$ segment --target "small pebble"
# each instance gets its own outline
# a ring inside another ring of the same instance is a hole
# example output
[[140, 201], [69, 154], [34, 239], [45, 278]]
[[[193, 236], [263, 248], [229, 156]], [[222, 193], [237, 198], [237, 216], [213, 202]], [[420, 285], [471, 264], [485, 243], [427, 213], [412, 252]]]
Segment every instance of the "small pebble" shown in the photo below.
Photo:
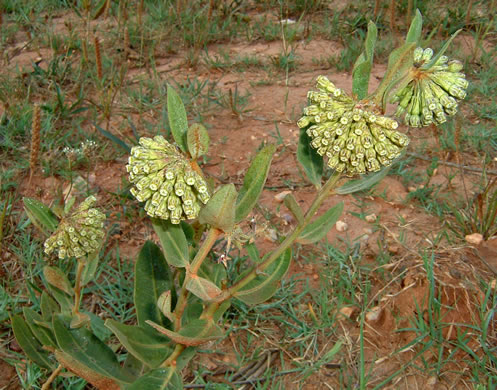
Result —
[[466, 242], [472, 245], [478, 246], [479, 245], [483, 242], [483, 236], [479, 233], [475, 233], [467, 235], [465, 237]]
[[374, 214], [367, 215], [365, 218], [366, 221], [370, 223], [375, 222], [377, 218], [376, 214], [372, 213]]
[[345, 232], [348, 228], [348, 224], [345, 222], [340, 220], [336, 222], [336, 230], [339, 232]]
[[356, 312], [356, 308], [355, 307], [351, 307], [347, 306], [340, 309], [340, 314], [341, 314], [347, 318], [352, 318], [352, 317], [355, 313]]
[[379, 319], [383, 309], [379, 306], [375, 306], [367, 313], [365, 317], [367, 322], [375, 322]]
[[288, 191], [283, 191], [274, 196], [275, 201], [279, 203], [283, 202], [284, 198], [288, 195], [291, 194], [291, 191], [287, 190]]

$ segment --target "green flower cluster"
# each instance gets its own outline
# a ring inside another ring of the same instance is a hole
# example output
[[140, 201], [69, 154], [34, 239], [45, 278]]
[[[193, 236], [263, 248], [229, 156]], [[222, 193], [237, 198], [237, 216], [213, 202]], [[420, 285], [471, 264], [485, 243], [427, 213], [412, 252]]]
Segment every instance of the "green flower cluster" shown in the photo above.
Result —
[[318, 76], [317, 81], [317, 91], [310, 91], [307, 98], [312, 104], [304, 108], [304, 115], [296, 124], [301, 128], [306, 128], [307, 135], [312, 139], [311, 146], [316, 149], [319, 155], [328, 157], [328, 163], [329, 167], [350, 176], [378, 171], [381, 167], [390, 165], [394, 159], [400, 155], [401, 151], [409, 142], [407, 136], [396, 131], [398, 124], [394, 119], [375, 114], [367, 102], [357, 102], [336, 87], [325, 76]]
[[405, 123], [412, 127], [428, 126], [433, 123], [440, 124], [446, 122], [446, 116], [454, 115], [457, 111], [458, 102], [466, 97], [466, 90], [468, 86], [468, 82], [461, 71], [463, 67], [462, 63], [456, 60], [449, 61], [447, 57], [442, 55], [431, 65], [433, 50], [429, 48], [425, 49], [418, 48], [414, 49], [414, 66], [406, 81], [407, 85], [399, 90], [391, 101], [399, 103], [395, 116], [404, 116]]
[[170, 219], [173, 224], [179, 224], [182, 219], [195, 219], [200, 211], [201, 203], [206, 204], [210, 197], [207, 185], [203, 177], [192, 168], [188, 160], [172, 145], [161, 136], [157, 136], [152, 139], [143, 137], [139, 140], [139, 146], [133, 147], [126, 168], [130, 178], [130, 182], [134, 184], [131, 192], [139, 202], [146, 202], [145, 209], [149, 216], [164, 219]]
[[93, 195], [87, 198], [77, 207], [75, 211], [62, 219], [55, 233], [46, 240], [44, 244], [44, 250], [46, 254], [50, 254], [55, 250], [57, 250], [59, 258], [74, 257], [78, 258], [93, 253], [99, 249], [103, 238], [105, 234], [103, 228], [106, 217], [102, 212], [92, 207], [97, 200]]

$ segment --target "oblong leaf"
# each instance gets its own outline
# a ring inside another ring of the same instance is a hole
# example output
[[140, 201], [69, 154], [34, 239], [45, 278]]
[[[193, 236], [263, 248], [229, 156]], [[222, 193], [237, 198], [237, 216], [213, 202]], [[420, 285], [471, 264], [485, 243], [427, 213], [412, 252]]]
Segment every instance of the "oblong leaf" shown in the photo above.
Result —
[[82, 364], [101, 375], [115, 380], [122, 383], [130, 383], [134, 380], [130, 375], [122, 370], [113, 351], [92, 333], [85, 328], [73, 329], [68, 329], [65, 324], [61, 316], [54, 316], [53, 323], [54, 333], [61, 350]]
[[198, 123], [193, 123], [190, 127], [187, 132], [187, 140], [188, 150], [191, 156], [195, 160], [202, 156], [207, 154], [208, 149], [210, 140], [207, 130], [203, 125]]
[[423, 20], [422, 22], [422, 16], [419, 10], [420, 9], [416, 9], [416, 14], [412, 21], [408, 32], [406, 38], [406, 43], [415, 43], [418, 45], [421, 37]]
[[48, 283], [47, 288], [47, 289], [59, 305], [60, 307], [60, 311], [65, 313], [73, 311], [72, 310], [74, 302], [72, 298], [72, 297], [56, 287]]
[[74, 291], [72, 286], [67, 277], [59, 267], [50, 266], [43, 267], [43, 272], [45, 279], [48, 283], [69, 295], [74, 295]]
[[151, 368], [156, 368], [169, 356], [172, 351], [170, 340], [149, 327], [145, 328], [133, 325], [126, 325], [108, 318], [105, 322], [105, 326], [112, 331], [129, 353], [133, 355], [138, 359]]
[[97, 251], [90, 255], [90, 256], [87, 260], [81, 276], [81, 286], [84, 286], [88, 284], [94, 277], [98, 266], [99, 260], [99, 251]]
[[181, 376], [178, 373], [175, 368], [171, 367], [167, 367], [165, 368], [158, 368], [151, 371], [147, 373], [135, 381], [131, 386], [127, 387], [128, 390], [178, 390], [183, 388], [183, 384]]
[[231, 232], [235, 223], [235, 214], [237, 209], [235, 205], [237, 201], [237, 193], [234, 184], [228, 184], [220, 187], [213, 195], [205, 206], [201, 210], [198, 217], [201, 224], [208, 224], [215, 228], [219, 229], [225, 232]]
[[205, 301], [211, 301], [213, 300], [222, 293], [222, 290], [209, 280], [192, 274], [186, 285], [186, 289], [196, 296]]
[[153, 327], [159, 332], [165, 335], [177, 343], [188, 346], [197, 346], [216, 339], [223, 337], [223, 331], [214, 322], [203, 319], [195, 319], [181, 328], [179, 332], [175, 332], [165, 328], [151, 321], [147, 321], [148, 324]]
[[40, 302], [40, 306], [43, 320], [51, 322], [53, 314], [60, 313], [60, 307], [55, 300], [51, 297], [50, 297], [46, 291], [43, 291], [42, 294]]
[[323, 173], [323, 157], [319, 155], [316, 151], [311, 145], [311, 138], [307, 134], [305, 129], [301, 129], [300, 132], [299, 141], [297, 149], [297, 158], [299, 162], [302, 166], [306, 175], [308, 180], [318, 188], [322, 187], [321, 186], [321, 182]]
[[50, 360], [49, 355], [46, 351], [42, 349], [42, 345], [34, 335], [25, 320], [19, 315], [14, 315], [11, 319], [12, 328], [17, 341], [24, 352], [30, 359], [41, 367], [49, 369], [53, 369], [53, 362]]
[[304, 219], [304, 215], [303, 211], [293, 195], [294, 194], [289, 194], [285, 196], [284, 201], [285, 206], [286, 206], [295, 218], [300, 225]]
[[310, 244], [318, 241], [322, 239], [335, 224], [342, 213], [345, 204], [341, 202], [336, 205], [330, 208], [329, 210], [306, 226], [300, 235], [297, 239], [297, 242], [304, 244]]
[[342, 186], [333, 191], [337, 194], [344, 195], [366, 190], [370, 188], [376, 184], [384, 178], [388, 173], [391, 167], [392, 166], [388, 166], [377, 172], [364, 176], [359, 179], [355, 180], [351, 180], [346, 183]]
[[273, 145], [267, 145], [258, 153], [251, 163], [246, 173], [242, 187], [240, 189], [236, 203], [235, 224], [247, 217], [257, 202], [262, 191], [268, 175], [271, 163], [276, 147]]
[[160, 296], [158, 300], [157, 305], [166, 318], [168, 318], [172, 323], [174, 320], [174, 316], [172, 312], [172, 300], [171, 291], [164, 291]]
[[147, 241], [143, 246], [139, 254], [135, 267], [134, 301], [136, 309], [138, 324], [143, 327], [146, 327], [146, 321], [151, 320], [163, 326], [169, 326], [170, 322], [161, 312], [157, 304], [159, 298], [162, 293], [169, 290], [173, 287], [172, 277], [169, 268], [160, 248], [151, 241]]
[[163, 250], [164, 257], [169, 265], [176, 267], [186, 267], [189, 263], [189, 258], [188, 243], [183, 228], [179, 225], [172, 224], [170, 221], [153, 218], [152, 221], [154, 229], [160, 240]]
[[55, 337], [51, 329], [51, 322], [49, 323], [44, 321], [42, 316], [31, 308], [27, 307], [23, 307], [23, 312], [26, 322], [35, 337], [39, 340], [42, 345], [48, 346], [57, 347]]
[[370, 76], [373, 63], [374, 53], [374, 49], [377, 37], [377, 28], [373, 21], [369, 21], [367, 35], [365, 41], [365, 47], [363, 52], [359, 57], [354, 66], [353, 73], [352, 71], [353, 83], [352, 90], [359, 100], [363, 99], [367, 96], [368, 92]]
[[233, 295], [246, 304], [252, 305], [261, 303], [272, 297], [277, 290], [281, 279], [282, 279], [288, 270], [291, 262], [292, 256], [291, 248], [288, 248], [272, 265], [267, 268], [265, 272], [258, 276]]
[[24, 207], [26, 213], [31, 222], [43, 233], [47, 236], [50, 236], [57, 228], [59, 222], [57, 217], [52, 211], [52, 210], [36, 199], [24, 197], [23, 199]]
[[183, 152], [187, 152], [187, 145], [186, 134], [188, 130], [188, 124], [186, 111], [184, 105], [176, 91], [169, 85], [167, 87], [167, 104], [168, 118], [171, 131], [175, 141]]

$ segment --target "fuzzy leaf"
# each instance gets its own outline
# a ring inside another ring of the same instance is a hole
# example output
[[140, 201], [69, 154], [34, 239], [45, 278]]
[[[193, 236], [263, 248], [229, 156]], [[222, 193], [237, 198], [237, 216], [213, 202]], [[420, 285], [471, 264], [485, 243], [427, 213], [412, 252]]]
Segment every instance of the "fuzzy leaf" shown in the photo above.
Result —
[[221, 289], [215, 284], [209, 280], [195, 275], [192, 275], [189, 281], [187, 282], [186, 287], [187, 290], [204, 301], [211, 301], [213, 300], [222, 293]]
[[167, 104], [168, 118], [171, 131], [175, 141], [183, 152], [187, 152], [187, 145], [186, 134], [188, 130], [188, 124], [186, 111], [184, 105], [176, 91], [169, 85], [167, 87]]
[[46, 291], [43, 291], [42, 294], [40, 304], [41, 311], [43, 320], [52, 322], [52, 318], [53, 314], [57, 314], [60, 313], [60, 307], [55, 300], [51, 297], [50, 297]]
[[47, 288], [50, 293], [55, 299], [59, 305], [60, 307], [60, 311], [65, 313], [70, 312], [72, 311], [73, 305], [73, 300], [70, 295], [67, 294], [53, 285], [47, 284]]
[[352, 90], [359, 100], [363, 99], [367, 96], [368, 92], [370, 76], [374, 57], [374, 49], [377, 38], [377, 27], [371, 20], [368, 24], [368, 30], [365, 42], [365, 47], [363, 53], [358, 58], [356, 62], [352, 73], [353, 79], [353, 85]]
[[210, 140], [207, 130], [203, 125], [198, 123], [194, 123], [189, 127], [187, 134], [187, 140], [188, 150], [192, 158], [195, 160], [202, 156], [207, 154], [208, 149]]
[[172, 312], [172, 300], [171, 291], [164, 291], [160, 296], [158, 300], [157, 305], [166, 318], [168, 318], [172, 323], [174, 320], [174, 316]]
[[87, 285], [90, 281], [92, 281], [95, 275], [98, 266], [99, 260], [99, 251], [97, 251], [90, 255], [90, 256], [87, 260], [81, 276], [81, 285], [83, 286]]
[[179, 225], [173, 225], [170, 221], [153, 218], [152, 221], [154, 229], [160, 240], [162, 247], [164, 256], [168, 264], [175, 267], [186, 267], [189, 263], [188, 243], [183, 228]]
[[333, 191], [337, 194], [344, 195], [366, 190], [370, 188], [382, 180], [387, 175], [389, 171], [391, 166], [388, 166], [377, 172], [364, 176], [359, 179], [355, 180], [351, 180], [346, 183], [342, 186]]
[[331, 208], [325, 213], [306, 226], [296, 241], [303, 244], [309, 244], [317, 242], [321, 240], [335, 224], [342, 213], [344, 206], [343, 202], [341, 202]]
[[219, 188], [213, 195], [205, 206], [201, 210], [199, 214], [199, 222], [202, 224], [208, 224], [215, 228], [219, 229], [225, 232], [231, 232], [235, 223], [235, 205], [237, 198], [237, 193], [234, 184], [227, 184]]
[[295, 218], [299, 224], [302, 223], [302, 222], [304, 218], [304, 214], [301, 208], [293, 195], [294, 194], [289, 194], [285, 196], [284, 201], [285, 206], [286, 206]]
[[151, 371], [147, 373], [134, 382], [134, 383], [126, 389], [130, 390], [177, 390], [183, 388], [183, 384], [181, 376], [178, 373], [175, 368], [169, 367], [164, 368], [158, 368]]
[[103, 376], [110, 378], [122, 383], [130, 383], [133, 379], [130, 375], [122, 370], [113, 351], [93, 334], [85, 328], [73, 329], [68, 329], [61, 316], [54, 316], [53, 323], [53, 328], [58, 344], [62, 350], [80, 363]]
[[23, 307], [23, 311], [26, 322], [34, 335], [39, 341], [43, 345], [48, 346], [57, 347], [55, 338], [51, 329], [51, 323], [45, 322], [40, 314], [36, 312], [31, 308], [27, 307]]
[[24, 197], [23, 200], [24, 205], [24, 209], [31, 222], [46, 236], [50, 236], [57, 228], [59, 223], [57, 218], [55, 214], [49, 208], [39, 201], [35, 199], [31, 198]]
[[257, 202], [265, 184], [271, 164], [272, 159], [276, 149], [275, 145], [267, 145], [258, 153], [251, 163], [245, 176], [242, 188], [241, 188], [236, 201], [236, 209], [235, 222], [238, 223], [247, 217]]
[[146, 321], [151, 320], [161, 325], [166, 327], [170, 325], [170, 321], [164, 317], [157, 305], [158, 300], [161, 294], [165, 291], [169, 291], [173, 286], [172, 277], [165, 259], [159, 247], [151, 241], [147, 241], [143, 246], [139, 254], [135, 267], [134, 301], [136, 309], [138, 324], [143, 327], [146, 327]]
[[421, 37], [422, 31], [422, 26], [423, 22], [421, 13], [420, 12], [417, 8], [416, 13], [416, 14], [414, 18], [411, 23], [409, 30], [406, 37], [406, 43], [416, 43], [417, 46]]
[[182, 344], [188, 346], [197, 346], [216, 339], [223, 337], [223, 331], [214, 322], [203, 319], [197, 319], [190, 322], [181, 328], [179, 332], [175, 332], [165, 328], [151, 321], [146, 322], [153, 327], [159, 332], [165, 335], [178, 344]]
[[462, 30], [463, 29], [459, 29], [448, 39], [436, 55], [432, 58], [430, 62], [422, 66], [423, 69], [427, 69], [431, 68], [446, 51], [450, 45], [451, 43], [455, 38]]
[[259, 275], [240, 290], [234, 294], [234, 297], [249, 305], [253, 305], [261, 303], [272, 297], [279, 287], [279, 283], [288, 270], [291, 262], [292, 256], [291, 248], [289, 248], [270, 266], [264, 272]]
[[311, 140], [304, 129], [300, 129], [300, 134], [299, 141], [297, 149], [297, 158], [303, 168], [308, 180], [318, 188], [322, 187], [321, 186], [321, 182], [323, 173], [323, 157], [319, 155], [316, 151], [311, 145]]
[[43, 272], [45, 279], [48, 283], [69, 295], [73, 296], [74, 292], [73, 288], [66, 275], [58, 267], [48, 266], [43, 267]]
[[73, 329], [81, 328], [82, 327], [89, 323], [90, 323], [90, 317], [87, 313], [77, 312], [71, 319], [70, 324], [70, 328]]
[[105, 326], [112, 331], [129, 353], [134, 355], [138, 359], [150, 367], [155, 368], [159, 366], [169, 355], [172, 351], [171, 347], [171, 343], [169, 339], [159, 334], [154, 330], [149, 327], [145, 328], [133, 325], [126, 325], [114, 320], [109, 319], [105, 321]]
[[30, 359], [41, 367], [49, 369], [53, 369], [53, 362], [49, 358], [48, 353], [42, 349], [42, 345], [34, 335], [25, 320], [19, 315], [14, 315], [11, 319], [12, 328], [17, 341], [25, 353]]

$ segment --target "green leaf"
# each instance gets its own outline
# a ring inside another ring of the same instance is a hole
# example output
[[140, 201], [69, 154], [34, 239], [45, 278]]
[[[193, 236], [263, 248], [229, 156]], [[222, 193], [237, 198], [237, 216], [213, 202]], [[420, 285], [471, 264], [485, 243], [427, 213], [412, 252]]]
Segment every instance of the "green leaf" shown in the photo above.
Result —
[[186, 285], [186, 289], [204, 301], [211, 301], [213, 300], [222, 293], [221, 289], [215, 284], [209, 280], [195, 275], [191, 275], [191, 277], [188, 281]]
[[267, 268], [265, 272], [259, 275], [240, 290], [234, 294], [234, 297], [249, 305], [253, 305], [261, 303], [271, 298], [278, 289], [280, 280], [282, 279], [288, 270], [291, 262], [292, 256], [291, 248], [288, 248], [276, 261]]
[[74, 292], [73, 288], [66, 275], [58, 267], [48, 266], [43, 267], [43, 272], [45, 280], [50, 284], [55, 287], [69, 295], [73, 296]]
[[256, 243], [249, 243], [249, 244], [245, 246], [245, 248], [247, 251], [247, 253], [252, 261], [256, 263], [260, 263], [262, 260], [260, 256], [260, 254], [256, 245], [254, 244]]
[[205, 127], [199, 123], [195, 123], [190, 126], [187, 132], [187, 140], [188, 150], [192, 158], [195, 160], [202, 156], [207, 154], [208, 149], [210, 141], [208, 133]]
[[90, 328], [94, 335], [98, 337], [101, 341], [105, 342], [111, 337], [112, 333], [109, 329], [105, 327], [105, 323], [104, 320], [95, 314], [90, 312], [85, 312], [90, 318]]
[[92, 281], [95, 275], [98, 266], [99, 260], [99, 251], [97, 251], [90, 255], [90, 256], [87, 260], [84, 268], [83, 269], [81, 277], [81, 286], [85, 286], [86, 285], [91, 281]]
[[157, 302], [157, 305], [166, 318], [167, 318], [172, 322], [174, 322], [174, 316], [172, 312], [172, 300], [171, 291], [164, 291], [160, 296]]
[[53, 314], [57, 314], [60, 313], [60, 307], [55, 300], [51, 297], [50, 297], [46, 291], [43, 291], [41, 297], [41, 301], [40, 306], [43, 320], [52, 322], [52, 318]]
[[344, 195], [366, 190], [370, 188], [382, 180], [387, 175], [389, 171], [391, 166], [388, 166], [377, 172], [364, 176], [359, 179], [355, 180], [351, 180], [335, 190], [333, 191], [337, 194]]
[[335, 224], [342, 213], [345, 204], [341, 202], [336, 205], [332, 207], [325, 213], [306, 226], [296, 241], [303, 244], [309, 244], [317, 242], [321, 240]]
[[133, 379], [131, 375], [123, 371], [117, 360], [116, 356], [112, 350], [93, 334], [85, 328], [73, 329], [68, 329], [61, 316], [54, 316], [53, 323], [53, 327], [56, 338], [61, 350], [88, 368], [104, 376], [115, 380], [122, 383], [131, 383]]
[[90, 323], [90, 317], [87, 313], [78, 312], [72, 316], [70, 323], [70, 328], [73, 329], [81, 328], [82, 327], [89, 323]]
[[73, 300], [70, 295], [67, 294], [61, 290], [49, 284], [48, 283], [47, 288], [47, 289], [50, 293], [55, 299], [59, 305], [60, 307], [60, 311], [65, 313], [70, 312], [72, 311], [73, 305]]
[[20, 315], [15, 315], [11, 317], [11, 322], [14, 334], [18, 343], [25, 353], [30, 359], [41, 367], [49, 369], [53, 369], [53, 362], [49, 358], [48, 353], [42, 349], [42, 345], [34, 335], [25, 321]]
[[161, 294], [165, 291], [171, 290], [173, 287], [172, 277], [165, 259], [159, 247], [151, 241], [147, 241], [143, 246], [139, 254], [135, 267], [134, 299], [137, 315], [138, 324], [143, 327], [146, 327], [146, 321], [151, 320], [166, 327], [170, 325], [170, 321], [164, 317], [157, 305], [158, 300]]
[[44, 321], [41, 315], [33, 310], [33, 309], [28, 307], [24, 307], [23, 311], [26, 322], [34, 335], [39, 341], [43, 345], [48, 346], [57, 347], [55, 338], [51, 329], [51, 323]]
[[358, 58], [354, 66], [352, 74], [353, 78], [353, 85], [352, 90], [359, 100], [364, 99], [368, 94], [370, 76], [374, 57], [374, 49], [377, 38], [377, 26], [371, 21], [368, 22], [368, 30], [365, 42], [365, 47], [363, 52]]
[[152, 368], [158, 367], [172, 352], [170, 340], [149, 327], [145, 328], [139, 326], [122, 324], [114, 320], [109, 319], [105, 321], [105, 326], [112, 331], [129, 353], [133, 354], [134, 356], [145, 364]]
[[219, 229], [225, 232], [231, 232], [235, 223], [235, 206], [237, 199], [237, 193], [234, 184], [228, 184], [220, 187], [213, 195], [205, 206], [201, 210], [199, 214], [199, 222], [202, 224], [208, 224], [215, 228]]
[[158, 236], [162, 246], [165, 259], [169, 265], [176, 267], [186, 267], [189, 263], [189, 258], [188, 243], [183, 228], [179, 225], [174, 225], [168, 220], [164, 220], [153, 218], [152, 223], [155, 231]]
[[303, 168], [308, 180], [318, 188], [322, 187], [321, 186], [321, 182], [323, 173], [323, 157], [319, 155], [316, 151], [311, 145], [311, 139], [307, 134], [305, 129], [301, 129], [300, 134], [299, 141], [297, 149], [297, 158]]
[[113, 134], [97, 125], [98, 124], [94, 123], [95, 128], [105, 137], [107, 138], [118, 146], [120, 147], [124, 150], [129, 154], [131, 153], [131, 147], [129, 146], [122, 140]]
[[179, 96], [173, 88], [169, 84], [167, 87], [167, 102], [168, 118], [171, 131], [175, 141], [183, 152], [187, 152], [187, 147], [186, 134], [188, 130], [188, 124], [186, 111], [184, 105]]
[[409, 30], [406, 37], [406, 43], [414, 43], [418, 46], [419, 45], [419, 41], [421, 37], [422, 31], [422, 26], [423, 22], [422, 20], [422, 16], [419, 10], [420, 9], [416, 9], [416, 14], [412, 22], [411, 23]]
[[235, 223], [238, 223], [247, 217], [257, 202], [265, 184], [269, 171], [272, 159], [276, 149], [275, 145], [267, 145], [258, 153], [251, 163], [244, 178], [244, 182], [236, 200], [236, 208]]
[[133, 354], [129, 353], [128, 353], [124, 362], [123, 369], [123, 371], [129, 372], [134, 378], [137, 378], [135, 380], [143, 375], [145, 370], [147, 369], [147, 367], [143, 362], [136, 358]]
[[299, 224], [303, 222], [304, 218], [304, 214], [301, 208], [293, 195], [294, 194], [289, 194], [285, 196], [284, 201], [285, 206], [286, 206], [295, 218]]
[[161, 333], [173, 340], [174, 342], [188, 346], [197, 346], [216, 339], [223, 337], [223, 331], [213, 321], [209, 321], [205, 319], [195, 319], [181, 328], [179, 332], [175, 332], [165, 328], [151, 321], [147, 321], [147, 323]]
[[180, 372], [182, 371], [181, 370], [187, 366], [191, 359], [195, 356], [197, 349], [194, 347], [188, 347], [183, 350], [183, 351], [179, 356], [176, 361], [176, 369]]
[[438, 53], [434, 56], [433, 57], [430, 62], [426, 64], [421, 67], [423, 69], [427, 69], [431, 68], [446, 51], [454, 39], [462, 30], [463, 29], [459, 29], [447, 40]]
[[178, 373], [175, 368], [169, 367], [164, 368], [158, 368], [149, 372], [134, 382], [131, 386], [127, 387], [128, 390], [177, 390], [183, 388], [183, 384], [182, 379]]
[[46, 206], [42, 203], [35, 199], [31, 198], [24, 197], [23, 200], [25, 212], [32, 223], [46, 236], [50, 236], [57, 228], [59, 223], [58, 219], [51, 209]]

